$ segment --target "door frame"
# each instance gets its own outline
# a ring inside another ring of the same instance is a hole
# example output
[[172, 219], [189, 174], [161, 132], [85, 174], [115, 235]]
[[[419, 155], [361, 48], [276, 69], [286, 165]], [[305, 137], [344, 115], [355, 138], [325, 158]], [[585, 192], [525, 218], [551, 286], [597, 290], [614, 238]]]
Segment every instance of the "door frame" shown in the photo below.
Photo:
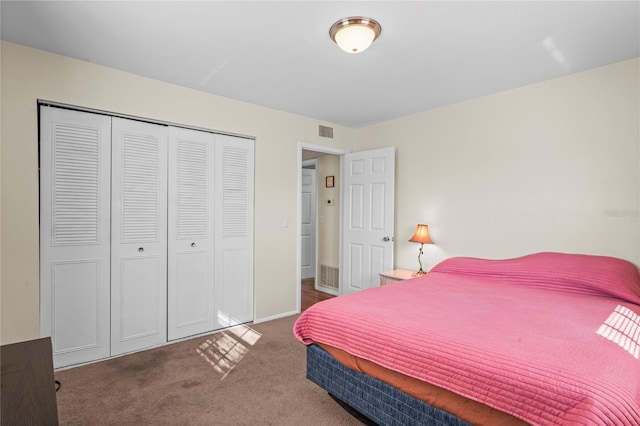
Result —
[[[318, 159], [311, 159], [307, 160], [302, 160], [302, 169], [307, 168], [312, 165], [315, 175], [314, 201], [313, 240], [313, 252], [312, 252], [314, 259], [313, 264], [314, 268], [313, 275], [315, 284], [314, 286], [317, 290], [317, 283], [318, 267], [317, 263], [318, 257], [317, 255], [318, 251], [318, 184], [317, 173]], [[301, 211], [297, 218], [301, 219]], [[301, 233], [302, 236], [302, 230]]]
[[[340, 169], [342, 170], [344, 154], [348, 154], [349, 150], [328, 146], [308, 143], [299, 141], [297, 148], [297, 197], [296, 244], [296, 312], [300, 314], [301, 308], [301, 224], [300, 220], [301, 216], [302, 166], [302, 151], [307, 150], [340, 156]], [[340, 213], [339, 240], [342, 241], [342, 203], [340, 203]], [[339, 251], [339, 264], [342, 265], [342, 253]], [[342, 185], [340, 185], [339, 192], [340, 190], [339, 199], [342, 199]], [[341, 288], [342, 276], [340, 273], [339, 285]], [[316, 248], [316, 269], [317, 267], [317, 246]]]

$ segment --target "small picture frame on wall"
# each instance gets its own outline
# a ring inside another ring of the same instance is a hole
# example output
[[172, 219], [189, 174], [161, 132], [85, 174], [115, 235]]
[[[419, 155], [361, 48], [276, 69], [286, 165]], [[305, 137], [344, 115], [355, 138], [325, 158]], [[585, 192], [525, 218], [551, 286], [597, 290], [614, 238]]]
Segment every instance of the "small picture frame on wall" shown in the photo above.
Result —
[[334, 176], [326, 176], [325, 180], [325, 184], [326, 188], [333, 188], [334, 186]]

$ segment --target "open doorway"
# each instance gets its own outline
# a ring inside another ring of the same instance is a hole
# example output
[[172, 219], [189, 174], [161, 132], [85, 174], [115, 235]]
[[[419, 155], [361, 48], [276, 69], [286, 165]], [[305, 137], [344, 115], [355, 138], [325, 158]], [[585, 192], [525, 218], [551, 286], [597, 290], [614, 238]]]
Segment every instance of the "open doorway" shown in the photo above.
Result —
[[299, 143], [299, 162], [300, 163], [298, 193], [299, 206], [298, 242], [298, 310], [302, 311], [314, 303], [339, 294], [340, 270], [340, 247], [341, 193], [340, 189], [341, 157], [346, 151], [333, 148]]

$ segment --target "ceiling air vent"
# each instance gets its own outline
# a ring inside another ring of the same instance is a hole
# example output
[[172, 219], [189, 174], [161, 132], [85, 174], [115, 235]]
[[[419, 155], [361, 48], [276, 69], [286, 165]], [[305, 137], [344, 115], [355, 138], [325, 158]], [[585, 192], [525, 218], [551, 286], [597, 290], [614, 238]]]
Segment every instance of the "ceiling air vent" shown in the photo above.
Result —
[[327, 126], [319, 125], [319, 136], [322, 137], [329, 138], [333, 138], [333, 128]]

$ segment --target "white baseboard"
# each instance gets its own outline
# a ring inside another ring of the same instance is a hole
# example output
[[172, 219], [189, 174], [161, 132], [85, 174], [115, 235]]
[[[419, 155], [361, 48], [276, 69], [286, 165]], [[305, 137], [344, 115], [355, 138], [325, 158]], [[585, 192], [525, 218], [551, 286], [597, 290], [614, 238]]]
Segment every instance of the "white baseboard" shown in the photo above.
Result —
[[263, 318], [258, 319], [254, 319], [253, 323], [256, 324], [269, 321], [278, 319], [290, 316], [299, 314], [301, 312], [297, 311], [291, 311], [289, 312], [283, 313]]

